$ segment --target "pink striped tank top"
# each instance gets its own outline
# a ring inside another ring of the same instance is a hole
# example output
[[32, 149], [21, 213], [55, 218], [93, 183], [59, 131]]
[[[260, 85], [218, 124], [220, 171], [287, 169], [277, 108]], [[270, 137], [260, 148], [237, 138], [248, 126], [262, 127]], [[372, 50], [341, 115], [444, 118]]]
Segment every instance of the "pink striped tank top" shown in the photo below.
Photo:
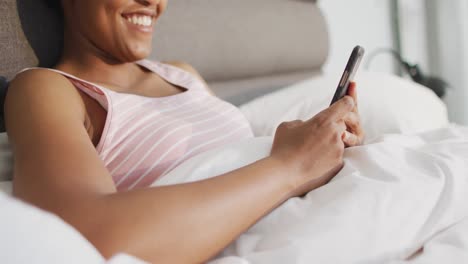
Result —
[[148, 186], [186, 160], [204, 151], [253, 136], [249, 123], [236, 107], [210, 94], [206, 89], [204, 83], [190, 73], [173, 66], [147, 60], [141, 60], [138, 64], [157, 74], [170, 83], [186, 89], [186, 91], [175, 95], [155, 98], [117, 92], [54, 69], [49, 69], [65, 76], [79, 89], [98, 101], [101, 106], [107, 111], [107, 117], [102, 135], [96, 148], [100, 157], [109, 171], [118, 190], [121, 191]]

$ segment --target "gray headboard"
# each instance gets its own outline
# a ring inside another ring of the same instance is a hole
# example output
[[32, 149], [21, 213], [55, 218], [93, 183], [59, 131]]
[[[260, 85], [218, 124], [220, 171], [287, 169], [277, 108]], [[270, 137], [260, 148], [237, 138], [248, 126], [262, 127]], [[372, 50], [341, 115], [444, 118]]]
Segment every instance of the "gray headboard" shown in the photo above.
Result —
[[[155, 38], [153, 59], [186, 61], [193, 65], [209, 83], [213, 90], [222, 97], [238, 104], [256, 95], [308, 77], [319, 71], [328, 54], [328, 37], [325, 21], [314, 0], [168, 0], [168, 10], [158, 23]], [[0, 7], [0, 74], [10, 78], [22, 68], [39, 65], [52, 66], [60, 52], [61, 28], [56, 17], [44, 4], [42, 0], [1, 0]]]

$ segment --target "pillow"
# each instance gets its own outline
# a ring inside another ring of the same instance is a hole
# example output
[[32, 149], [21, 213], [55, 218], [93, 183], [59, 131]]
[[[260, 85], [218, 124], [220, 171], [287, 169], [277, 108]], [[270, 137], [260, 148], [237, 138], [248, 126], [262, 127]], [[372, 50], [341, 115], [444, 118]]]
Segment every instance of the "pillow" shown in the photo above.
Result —
[[0, 193], [4, 193], [10, 195], [12, 195], [13, 190], [12, 187], [12, 181], [0, 181]]
[[13, 157], [11, 149], [9, 144], [8, 139], [7, 133], [0, 133], [0, 183], [4, 181], [9, 181], [12, 179], [13, 173]]
[[6, 0], [2, 0], [0, 6], [0, 15], [1, 19], [0, 24], [0, 74], [10, 79], [19, 71], [27, 67], [39, 66], [49, 67], [55, 64], [61, 53], [63, 24], [55, 11], [47, 7], [45, 1]]
[[0, 77], [0, 132], [5, 132], [4, 117], [4, 103], [8, 85], [8, 83], [5, 77], [1, 76]]
[[12, 155], [8, 141], [8, 138], [5, 132], [4, 117], [4, 102], [8, 85], [6, 78], [0, 76], [0, 134], [0, 182], [8, 180], [11, 180], [12, 174]]
[[[415, 83], [393, 75], [381, 73], [360, 72], [356, 80], [358, 87], [358, 103], [363, 127], [366, 133], [366, 141], [380, 135], [391, 133], [414, 133], [443, 127], [449, 124], [446, 106], [430, 89]], [[267, 95], [261, 97], [241, 106], [241, 110], [249, 121], [256, 136], [265, 136], [274, 135], [276, 128], [281, 122], [298, 119], [307, 120], [327, 107], [331, 101], [339, 79], [339, 75], [325, 74], [304, 81]]]

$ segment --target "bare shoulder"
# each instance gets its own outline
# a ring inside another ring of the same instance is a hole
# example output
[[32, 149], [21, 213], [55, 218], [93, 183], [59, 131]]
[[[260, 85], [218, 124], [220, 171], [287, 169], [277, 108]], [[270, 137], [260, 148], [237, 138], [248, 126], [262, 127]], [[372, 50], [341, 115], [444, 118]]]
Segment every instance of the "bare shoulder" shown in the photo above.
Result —
[[179, 61], [166, 61], [165, 63], [176, 67], [184, 70], [193, 74], [194, 75], [204, 83], [206, 88], [210, 94], [215, 95], [213, 91], [211, 90], [206, 82], [197, 70], [191, 65], [187, 63]]
[[13, 94], [26, 92], [31, 93], [37, 93], [49, 90], [57, 90], [72, 91], [73, 86], [64, 76], [56, 72], [45, 69], [32, 69], [23, 72], [17, 75], [11, 82], [9, 89], [9, 93]]
[[59, 214], [63, 208], [63, 201], [75, 202], [78, 196], [83, 197], [92, 193], [111, 192], [116, 191], [111, 177], [97, 153], [84, 124], [86, 115], [86, 107], [80, 93], [67, 78], [58, 73], [43, 69], [34, 69], [22, 73], [15, 77], [8, 90], [5, 102], [5, 122], [8, 135], [14, 153], [14, 195], [45, 209]]
[[45, 83], [49, 83], [53, 84], [55, 82], [66, 81], [65, 77], [58, 73], [50, 70], [44, 69], [31, 69], [20, 73], [12, 80], [11, 85], [18, 89], [22, 89], [32, 86], [29, 84], [37, 84], [37, 82], [41, 82], [39, 84]]
[[10, 83], [5, 100], [5, 119], [6, 127], [10, 137], [15, 138], [18, 134], [22, 135], [21, 131], [28, 128], [35, 128], [49, 121], [50, 119], [55, 118], [74, 120], [81, 123], [84, 121], [86, 111], [83, 100], [79, 93], [68, 79], [58, 73], [44, 69], [35, 69], [26, 71], [17, 75]]
[[34, 69], [20, 73], [11, 81], [5, 101], [5, 105], [6, 111], [15, 109], [20, 110], [26, 107], [33, 111], [35, 106], [36, 107], [43, 105], [45, 101], [51, 107], [70, 106], [65, 109], [73, 109], [84, 112], [84, 106], [80, 95], [71, 82], [61, 74], [45, 69]]

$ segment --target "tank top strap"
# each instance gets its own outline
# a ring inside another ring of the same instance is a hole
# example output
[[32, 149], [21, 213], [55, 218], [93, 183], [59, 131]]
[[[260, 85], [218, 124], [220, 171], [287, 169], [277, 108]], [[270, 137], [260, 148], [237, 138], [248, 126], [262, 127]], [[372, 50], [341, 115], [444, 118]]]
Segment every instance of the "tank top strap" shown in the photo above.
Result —
[[145, 59], [143, 60], [137, 61], [137, 64], [157, 74], [170, 83], [187, 89], [188, 90], [199, 90], [208, 92], [203, 82], [199, 78], [195, 76], [191, 73], [187, 71], [172, 65], [152, 60]]
[[79, 78], [75, 76], [59, 70], [48, 68], [34, 67], [24, 69], [17, 73], [18, 74], [24, 72], [28, 70], [39, 69], [43, 69], [55, 72], [67, 78], [76, 88], [85, 93], [89, 96], [95, 100], [107, 111], [109, 107], [109, 103], [108, 101], [110, 97], [109, 93], [113, 92], [98, 85], [92, 83]]

